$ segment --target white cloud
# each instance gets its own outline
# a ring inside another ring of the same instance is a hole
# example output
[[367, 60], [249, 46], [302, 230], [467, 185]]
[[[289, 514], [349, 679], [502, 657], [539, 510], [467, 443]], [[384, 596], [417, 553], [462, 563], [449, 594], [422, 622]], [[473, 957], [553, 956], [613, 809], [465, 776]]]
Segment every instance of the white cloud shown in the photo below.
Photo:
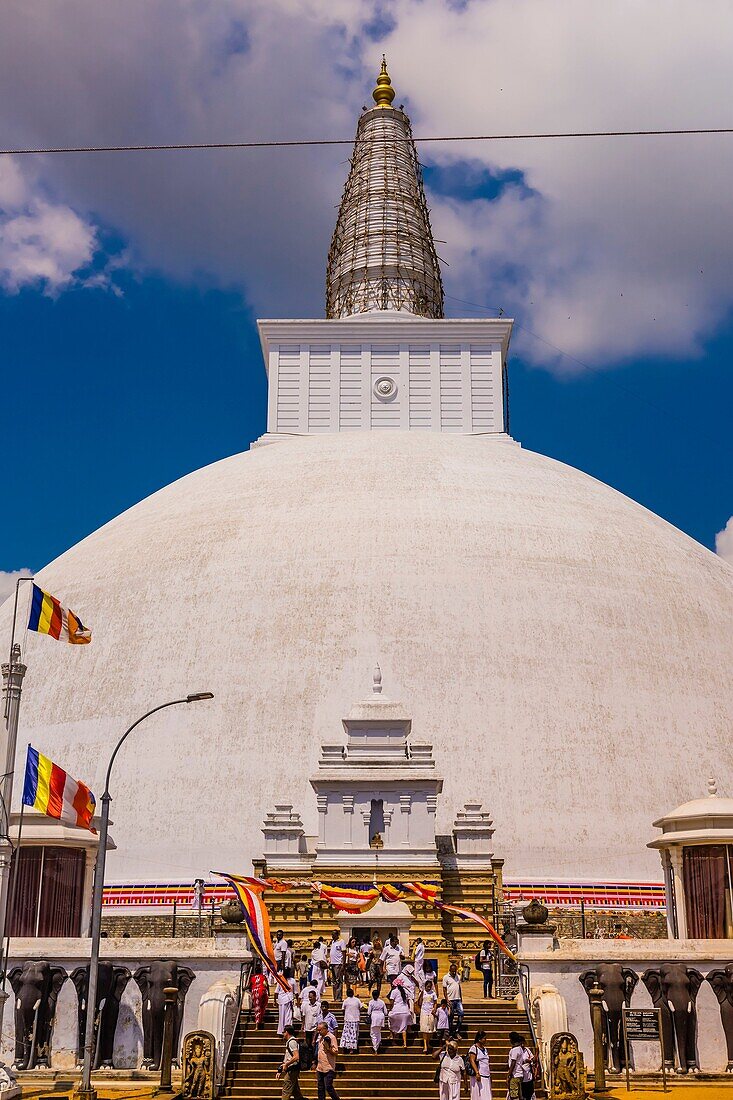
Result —
[[[386, 50], [399, 101], [405, 99], [417, 134], [724, 126], [733, 40], [733, 11], [728, 0], [708, 0], [704, 19], [685, 1], [497, 0], [450, 5], [443, 0], [392, 0], [379, 42], [364, 29], [381, 7], [352, 0], [162, 0], [154, 5], [135, 0], [119, 5], [7, 0], [0, 49], [0, 117], [8, 144], [166, 142], [352, 135], [361, 104], [367, 102], [381, 51]], [[465, 159], [486, 170], [521, 169], [532, 193], [509, 190], [492, 203], [431, 196], [436, 236], [444, 239], [446, 291], [455, 297], [502, 306], [552, 342], [583, 358], [610, 364], [634, 355], [694, 356], [729, 314], [733, 296], [729, 276], [733, 226], [729, 213], [733, 142], [725, 136], [422, 145], [421, 157], [446, 165]], [[203, 279], [241, 287], [259, 315], [316, 314], [322, 310], [325, 258], [347, 165], [347, 150], [339, 149], [170, 153], [46, 158], [42, 175], [64, 207], [118, 228], [129, 245], [130, 262], [183, 279]], [[540, 363], [553, 353], [530, 340], [522, 349]]]
[[54, 294], [68, 286], [75, 278], [75, 274], [91, 261], [96, 245], [96, 230], [67, 205], [45, 199], [35, 182], [21, 170], [20, 165], [8, 156], [0, 159], [0, 288], [13, 293], [27, 286], [41, 286], [47, 293]]
[[715, 543], [716, 553], [726, 561], [733, 565], [733, 517], [731, 517], [724, 528], [716, 534]]
[[16, 571], [6, 571], [0, 570], [0, 604], [10, 597], [14, 593], [18, 577], [30, 577], [34, 574], [28, 569], [22, 568]]

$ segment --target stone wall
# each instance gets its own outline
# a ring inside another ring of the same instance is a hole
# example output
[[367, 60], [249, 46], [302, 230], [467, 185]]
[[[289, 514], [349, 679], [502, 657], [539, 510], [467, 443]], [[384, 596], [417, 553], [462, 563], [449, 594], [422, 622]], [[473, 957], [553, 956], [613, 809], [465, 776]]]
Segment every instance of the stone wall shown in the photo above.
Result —
[[[102, 915], [102, 937], [107, 938], [173, 938], [175, 932], [175, 938], [199, 938], [199, 929], [198, 918], [189, 914], [184, 915], [176, 914], [175, 925], [172, 912], [164, 913], [145, 913], [132, 911], [124, 914]], [[204, 913], [201, 920], [200, 933], [201, 938], [210, 938], [212, 934], [212, 920], [210, 914]]]
[[[156, 959], [172, 959], [192, 969], [196, 975], [186, 997], [181, 1037], [196, 1028], [200, 1001], [214, 983], [223, 979], [236, 986], [239, 979], [241, 962], [249, 956], [245, 941], [239, 937], [230, 939], [160, 939], [108, 938], [102, 942], [100, 958], [122, 964], [132, 971]], [[114, 1064], [117, 1069], [133, 1070], [140, 1066], [143, 1052], [142, 999], [138, 985], [131, 978], [122, 996], [114, 1046]], [[44, 959], [64, 968], [69, 974], [78, 966], [88, 963], [90, 941], [86, 938], [72, 939], [18, 939], [11, 941], [10, 968], [29, 959]], [[77, 996], [72, 981], [66, 980], [59, 993], [52, 1043], [52, 1069], [74, 1070], [76, 1059], [77, 1027]], [[10, 1000], [4, 1014], [0, 1051], [0, 1057], [10, 1064], [14, 1059], [14, 1015]]]
[[[588, 1068], [593, 1065], [593, 1041], [588, 997], [578, 978], [581, 973], [603, 962], [617, 962], [641, 975], [645, 969], [659, 966], [666, 962], [680, 962], [696, 968], [704, 975], [733, 961], [733, 942], [700, 940], [694, 941], [626, 940], [567, 940], [556, 950], [520, 952], [520, 960], [529, 966], [532, 989], [553, 986], [566, 1001], [569, 1030], [576, 1035]], [[697, 1048], [701, 1072], [720, 1073], [726, 1071], [727, 1055], [719, 1004], [709, 983], [704, 981], [697, 997], [698, 1035]], [[657, 1071], [660, 1065], [659, 1048], [654, 1042], [634, 1044], [634, 1065], [638, 1071]], [[644, 984], [639, 980], [631, 998], [631, 1008], [652, 1008], [651, 998]]]
[[[585, 909], [585, 923], [586, 935], [594, 937], [599, 931], [605, 937], [612, 938], [620, 932], [636, 939], [667, 939], [666, 915], [664, 910], [645, 910], [623, 909], [603, 910]], [[568, 938], [577, 939], [582, 938], [582, 926], [580, 910], [576, 908], [558, 908], [550, 908], [550, 923], [556, 924], [558, 938], [564, 939]]]

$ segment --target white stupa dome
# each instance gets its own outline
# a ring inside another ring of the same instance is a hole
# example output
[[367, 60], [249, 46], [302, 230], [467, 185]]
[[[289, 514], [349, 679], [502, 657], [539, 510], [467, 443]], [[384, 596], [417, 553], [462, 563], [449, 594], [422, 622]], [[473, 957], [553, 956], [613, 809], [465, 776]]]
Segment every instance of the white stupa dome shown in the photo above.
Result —
[[[262, 818], [277, 803], [293, 803], [309, 833], [316, 833], [316, 809], [308, 778], [315, 770], [320, 743], [342, 737], [340, 720], [368, 688], [375, 659], [380, 660], [386, 692], [412, 713], [414, 738], [431, 742], [444, 789], [438, 803], [437, 832], [449, 832], [456, 812], [470, 797], [481, 801], [493, 816], [495, 853], [505, 858], [507, 878], [607, 881], [660, 879], [658, 856], [646, 848], [652, 820], [700, 791], [701, 778], [714, 771], [723, 790], [733, 790], [730, 737], [733, 720], [733, 570], [715, 555], [623, 495], [567, 466], [523, 449], [507, 438], [422, 432], [357, 431], [290, 438], [213, 464], [156, 493], [76, 545], [40, 573], [38, 582], [78, 612], [94, 632], [91, 646], [75, 647], [28, 635], [19, 742], [19, 769], [27, 740], [100, 792], [108, 753], [125, 727], [151, 706], [193, 691], [213, 690], [215, 701], [163, 711], [134, 733], [119, 755], [112, 784], [115, 851], [108, 860], [108, 880], [175, 880], [217, 869], [246, 871], [262, 851]], [[0, 629], [7, 637], [11, 607], [5, 605]]]

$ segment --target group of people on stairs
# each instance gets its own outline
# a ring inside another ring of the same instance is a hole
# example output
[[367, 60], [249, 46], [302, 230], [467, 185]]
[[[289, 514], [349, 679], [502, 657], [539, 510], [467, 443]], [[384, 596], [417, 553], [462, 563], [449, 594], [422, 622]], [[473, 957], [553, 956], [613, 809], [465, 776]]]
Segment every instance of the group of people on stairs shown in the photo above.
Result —
[[[434, 1042], [439, 1042], [435, 1080], [439, 1088], [439, 1100], [459, 1100], [463, 1085], [470, 1087], [471, 1100], [492, 1100], [490, 1062], [485, 1032], [479, 1031], [464, 1057], [459, 1053], [458, 1042], [464, 1018], [462, 985], [456, 964], [452, 964], [438, 987], [436, 974], [426, 965], [424, 941], [417, 939], [410, 959], [394, 934], [383, 945], [378, 935], [358, 946], [354, 937], [346, 942], [335, 929], [328, 944], [321, 938], [315, 941], [311, 955], [296, 956], [291, 942], [279, 931], [273, 946], [278, 969], [288, 982], [288, 989], [277, 987], [278, 1034], [285, 1038], [285, 1050], [280, 1072], [284, 1100], [300, 1100], [302, 1093], [297, 1079], [301, 1070], [315, 1070], [319, 1100], [339, 1100], [335, 1087], [337, 1051], [346, 1055], [358, 1053], [362, 1022], [367, 1024], [372, 1052], [379, 1054], [384, 1028], [406, 1048], [409, 1029], [418, 1027], [425, 1055], [431, 1055]], [[520, 1034], [510, 1033], [508, 1100], [533, 1100], [536, 1071], [535, 1059]], [[269, 994], [268, 977], [256, 966], [250, 984], [255, 1027], [262, 1027]], [[487, 942], [475, 957], [475, 967], [483, 974], [485, 998], [491, 996], [491, 949]], [[329, 979], [335, 1003], [343, 1009], [343, 1024], [339, 1038], [337, 1019], [324, 995]], [[360, 985], [370, 990], [368, 1001], [357, 995]]]
[[[471, 1100], [492, 1100], [491, 1066], [484, 1030], [478, 1030], [465, 1058], [459, 1054], [456, 1039], [447, 1039], [444, 1048], [438, 1053], [439, 1063], [435, 1076], [439, 1089], [439, 1100], [460, 1100], [462, 1087], [468, 1084]], [[536, 1059], [519, 1033], [511, 1032], [509, 1036], [511, 1047], [508, 1058], [508, 1085], [506, 1100], [533, 1100], [535, 1091]], [[334, 1084], [337, 1071], [335, 1038], [324, 1021], [318, 1025], [313, 1067], [317, 1076], [318, 1100], [340, 1100]], [[283, 1059], [276, 1076], [282, 1083], [282, 1100], [304, 1100], [299, 1081], [301, 1065], [301, 1050], [293, 1024], [284, 1027], [285, 1049]]]
[[[492, 1100], [491, 1065], [486, 1043], [487, 1036], [485, 1030], [478, 1030], [465, 1058], [459, 1054], [456, 1039], [448, 1039], [443, 1050], [438, 1053], [439, 1063], [435, 1078], [439, 1085], [439, 1100], [460, 1100], [462, 1084], [470, 1083], [470, 1100]], [[508, 1085], [506, 1100], [533, 1100], [538, 1068], [535, 1054], [527, 1047], [524, 1037], [516, 1032], [510, 1032], [509, 1039], [511, 1046], [508, 1057]]]

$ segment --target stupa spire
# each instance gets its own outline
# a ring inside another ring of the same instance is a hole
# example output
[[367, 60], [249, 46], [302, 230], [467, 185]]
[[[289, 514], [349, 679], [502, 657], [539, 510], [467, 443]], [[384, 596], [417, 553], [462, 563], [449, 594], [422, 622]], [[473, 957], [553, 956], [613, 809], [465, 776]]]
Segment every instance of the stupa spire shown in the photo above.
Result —
[[380, 72], [374, 89], [372, 95], [377, 106], [382, 107], [390, 107], [395, 97], [395, 91], [391, 84], [391, 80], [388, 74], [385, 55], [383, 53]]
[[423, 187], [422, 175], [409, 120], [403, 110], [392, 106], [395, 94], [384, 56], [373, 94], [375, 105], [359, 118], [349, 177], [346, 183], [328, 258], [326, 290], [326, 316], [332, 318], [383, 310], [408, 312], [422, 317], [443, 317], [443, 289]]

